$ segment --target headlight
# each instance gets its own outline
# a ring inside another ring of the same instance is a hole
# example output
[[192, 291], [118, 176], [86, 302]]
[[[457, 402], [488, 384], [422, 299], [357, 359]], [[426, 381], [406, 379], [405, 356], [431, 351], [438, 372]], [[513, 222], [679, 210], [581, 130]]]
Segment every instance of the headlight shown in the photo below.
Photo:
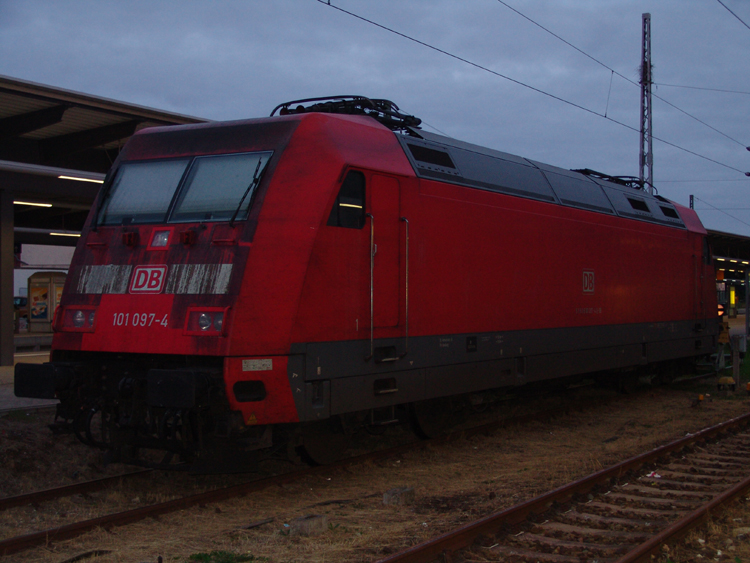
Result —
[[212, 326], [212, 322], [211, 317], [209, 313], [201, 313], [198, 318], [198, 325], [200, 330], [205, 331], [209, 330]]
[[184, 334], [195, 335], [218, 336], [224, 336], [225, 322], [229, 308], [207, 307], [196, 307], [188, 309], [184, 330]]
[[70, 308], [58, 307], [55, 315], [54, 330], [81, 332], [94, 332], [96, 312], [94, 307], [85, 305], [83, 306], [74, 306]]
[[151, 247], [155, 247], [164, 248], [168, 246], [171, 230], [164, 230], [160, 231], [155, 231], [152, 237]]
[[86, 318], [85, 313], [81, 310], [76, 310], [73, 315], [73, 323], [74, 327], [79, 328], [83, 328], [85, 324]]

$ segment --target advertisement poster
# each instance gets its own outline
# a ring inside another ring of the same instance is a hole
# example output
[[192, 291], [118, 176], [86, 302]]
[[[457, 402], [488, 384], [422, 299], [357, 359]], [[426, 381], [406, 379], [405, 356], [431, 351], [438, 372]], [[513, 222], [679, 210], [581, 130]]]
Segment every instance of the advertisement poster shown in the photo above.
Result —
[[42, 286], [32, 286], [30, 290], [29, 302], [30, 320], [48, 320], [48, 313], [49, 285], [46, 284]]
[[55, 287], [55, 299], [53, 311], [53, 315], [57, 307], [59, 306], [63, 290], [63, 285], [59, 284], [57, 284], [53, 287]]

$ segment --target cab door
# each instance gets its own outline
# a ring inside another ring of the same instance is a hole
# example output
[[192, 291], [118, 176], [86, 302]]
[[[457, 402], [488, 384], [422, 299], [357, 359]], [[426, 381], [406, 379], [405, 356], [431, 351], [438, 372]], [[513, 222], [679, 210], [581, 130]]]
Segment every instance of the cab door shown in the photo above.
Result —
[[400, 285], [400, 182], [395, 178], [379, 175], [372, 175], [369, 219], [372, 236], [371, 246], [372, 260], [372, 307], [373, 323], [375, 328], [397, 327], [399, 323]]

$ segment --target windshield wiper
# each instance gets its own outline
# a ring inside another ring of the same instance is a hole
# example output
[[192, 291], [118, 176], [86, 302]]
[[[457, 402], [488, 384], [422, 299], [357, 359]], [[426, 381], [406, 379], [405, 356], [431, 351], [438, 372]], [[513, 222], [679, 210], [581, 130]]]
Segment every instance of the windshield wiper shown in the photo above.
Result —
[[261, 164], [263, 159], [259, 155], [259, 160], [257, 165], [251, 182], [244, 193], [238, 205], [231, 218], [229, 223], [230, 227], [233, 227], [234, 222], [246, 198], [253, 188], [257, 186], [260, 177], [259, 172]]

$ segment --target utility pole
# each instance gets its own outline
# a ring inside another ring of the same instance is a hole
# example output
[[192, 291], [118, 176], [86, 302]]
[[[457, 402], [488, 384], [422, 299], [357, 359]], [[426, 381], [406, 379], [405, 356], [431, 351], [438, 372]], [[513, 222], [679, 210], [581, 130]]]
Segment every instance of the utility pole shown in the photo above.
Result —
[[640, 86], [641, 84], [641, 125], [640, 130], [641, 134], [640, 151], [640, 173], [639, 177], [641, 185], [648, 193], [654, 195], [653, 178], [652, 118], [652, 102], [651, 93], [652, 77], [651, 54], [651, 13], [643, 13], [642, 18], [642, 57]]

